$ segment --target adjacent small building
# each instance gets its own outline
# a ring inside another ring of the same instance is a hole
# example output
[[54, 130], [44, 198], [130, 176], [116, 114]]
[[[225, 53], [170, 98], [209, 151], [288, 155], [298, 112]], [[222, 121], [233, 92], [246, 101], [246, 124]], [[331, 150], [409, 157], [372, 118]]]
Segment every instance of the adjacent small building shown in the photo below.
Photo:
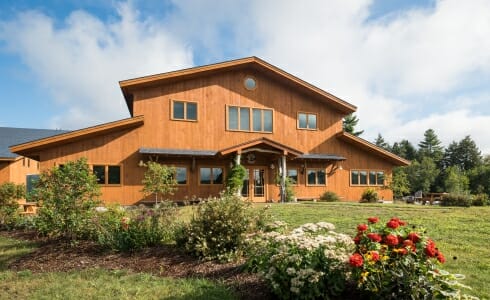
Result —
[[347, 201], [358, 201], [366, 188], [375, 188], [383, 199], [393, 199], [392, 191], [386, 187], [394, 167], [409, 165], [408, 161], [342, 130], [343, 117], [356, 111], [355, 106], [276, 67], [256, 57], [241, 59], [122, 81], [119, 83], [131, 117], [126, 119], [69, 132], [15, 145], [9, 149], [14, 153], [40, 162], [40, 169], [45, 170], [85, 156], [101, 185], [102, 199], [108, 203], [135, 204], [144, 200], [141, 183], [145, 170], [144, 163], [150, 160], [175, 167], [178, 190], [170, 199], [178, 200], [216, 196], [223, 190], [226, 177], [234, 164], [242, 164], [247, 171], [241, 195], [255, 202], [280, 201], [284, 179], [288, 176], [293, 183], [293, 189], [297, 198], [317, 198], [326, 191], [333, 191]]

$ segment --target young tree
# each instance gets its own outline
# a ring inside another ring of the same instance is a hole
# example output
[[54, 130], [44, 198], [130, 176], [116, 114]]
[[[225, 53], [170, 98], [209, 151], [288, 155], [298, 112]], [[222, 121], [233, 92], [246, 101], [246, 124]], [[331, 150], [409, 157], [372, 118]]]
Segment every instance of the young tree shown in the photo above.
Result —
[[443, 147], [441, 146], [441, 142], [438, 138], [433, 129], [427, 129], [424, 134], [424, 139], [418, 144], [419, 148], [419, 158], [428, 157], [432, 159], [436, 164], [442, 159], [443, 155]]
[[85, 158], [66, 163], [62, 166], [57, 166], [50, 170], [41, 173], [32, 196], [35, 201], [42, 202], [36, 221], [37, 228], [42, 234], [46, 234], [54, 237], [62, 237], [72, 241], [82, 238], [87, 237], [92, 220], [95, 213], [95, 207], [101, 202], [97, 199], [100, 194], [99, 188], [96, 177], [89, 167]]
[[464, 175], [464, 173], [460, 170], [458, 166], [449, 166], [444, 172], [444, 183], [445, 191], [450, 193], [461, 194], [467, 192], [469, 187], [469, 182], [468, 177]]
[[410, 193], [410, 184], [406, 170], [406, 167], [398, 167], [393, 169], [393, 174], [391, 180], [388, 185], [389, 187], [393, 192], [395, 198], [400, 198], [409, 193]]
[[388, 151], [390, 151], [392, 150], [390, 146], [384, 139], [380, 133], [378, 133], [378, 135], [374, 142], [375, 145], [384, 149]]
[[358, 124], [359, 120], [356, 115], [352, 113], [343, 118], [343, 129], [344, 131], [354, 135], [357, 136], [361, 135], [364, 131], [364, 130], [359, 131], [355, 131], [355, 126]]
[[144, 165], [148, 168], [145, 173], [142, 182], [144, 186], [142, 191], [146, 194], [155, 194], [155, 204], [157, 204], [159, 199], [158, 198], [159, 195], [163, 196], [169, 194], [171, 196], [176, 189], [177, 182], [175, 178], [175, 174], [176, 170], [175, 168], [160, 164], [156, 162], [150, 161]]
[[428, 157], [424, 157], [421, 162], [417, 161], [418, 160], [413, 161], [411, 165], [406, 168], [411, 189], [412, 193], [420, 190], [424, 192], [430, 192], [431, 185], [435, 182], [436, 177], [438, 176], [439, 172], [436, 165], [432, 159]]

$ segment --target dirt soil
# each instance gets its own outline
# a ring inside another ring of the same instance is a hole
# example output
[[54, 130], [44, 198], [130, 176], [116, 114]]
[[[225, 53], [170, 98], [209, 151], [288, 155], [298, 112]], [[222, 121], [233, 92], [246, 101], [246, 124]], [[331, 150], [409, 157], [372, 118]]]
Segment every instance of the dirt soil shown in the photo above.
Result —
[[66, 242], [57, 240], [50, 240], [37, 237], [34, 232], [12, 231], [8, 232], [2, 231], [1, 235], [17, 239], [33, 241], [40, 246], [31, 253], [16, 260], [9, 265], [9, 269], [16, 271], [28, 269], [35, 273], [43, 272], [68, 271], [78, 270], [86, 268], [102, 268], [110, 270], [124, 269], [134, 272], [142, 272], [164, 277], [181, 278], [203, 278], [222, 282], [237, 293], [241, 299], [274, 299], [273, 295], [268, 291], [265, 282], [256, 275], [243, 272], [239, 263], [227, 263], [221, 264], [216, 262], [202, 261], [187, 255], [172, 247], [168, 246], [149, 248], [131, 254], [109, 251], [102, 249], [92, 242], [82, 241], [75, 247], [70, 246]]

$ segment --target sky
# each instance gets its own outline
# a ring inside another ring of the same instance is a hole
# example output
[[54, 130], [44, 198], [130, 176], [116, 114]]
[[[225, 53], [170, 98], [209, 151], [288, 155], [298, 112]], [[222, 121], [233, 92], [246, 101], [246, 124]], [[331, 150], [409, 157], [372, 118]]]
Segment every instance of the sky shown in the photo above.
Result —
[[74, 0], [2, 0], [0, 6], [0, 127], [40, 128], [73, 130], [130, 117], [118, 84], [122, 80], [250, 56], [256, 56], [356, 106], [359, 120], [356, 130], [365, 130], [361, 137], [373, 143], [379, 133], [389, 144], [406, 139], [416, 145], [421, 141], [426, 130], [432, 128], [445, 146], [470, 135], [484, 155], [490, 152], [490, 0], [304, 0], [130, 0], [126, 1]]

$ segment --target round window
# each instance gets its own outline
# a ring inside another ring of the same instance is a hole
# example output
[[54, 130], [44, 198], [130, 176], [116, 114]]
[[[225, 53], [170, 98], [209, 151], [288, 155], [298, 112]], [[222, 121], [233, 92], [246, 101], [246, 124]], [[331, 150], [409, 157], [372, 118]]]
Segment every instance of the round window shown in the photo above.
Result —
[[248, 90], [252, 90], [256, 89], [257, 85], [256, 81], [255, 79], [251, 77], [246, 77], [244, 81], [245, 88]]

